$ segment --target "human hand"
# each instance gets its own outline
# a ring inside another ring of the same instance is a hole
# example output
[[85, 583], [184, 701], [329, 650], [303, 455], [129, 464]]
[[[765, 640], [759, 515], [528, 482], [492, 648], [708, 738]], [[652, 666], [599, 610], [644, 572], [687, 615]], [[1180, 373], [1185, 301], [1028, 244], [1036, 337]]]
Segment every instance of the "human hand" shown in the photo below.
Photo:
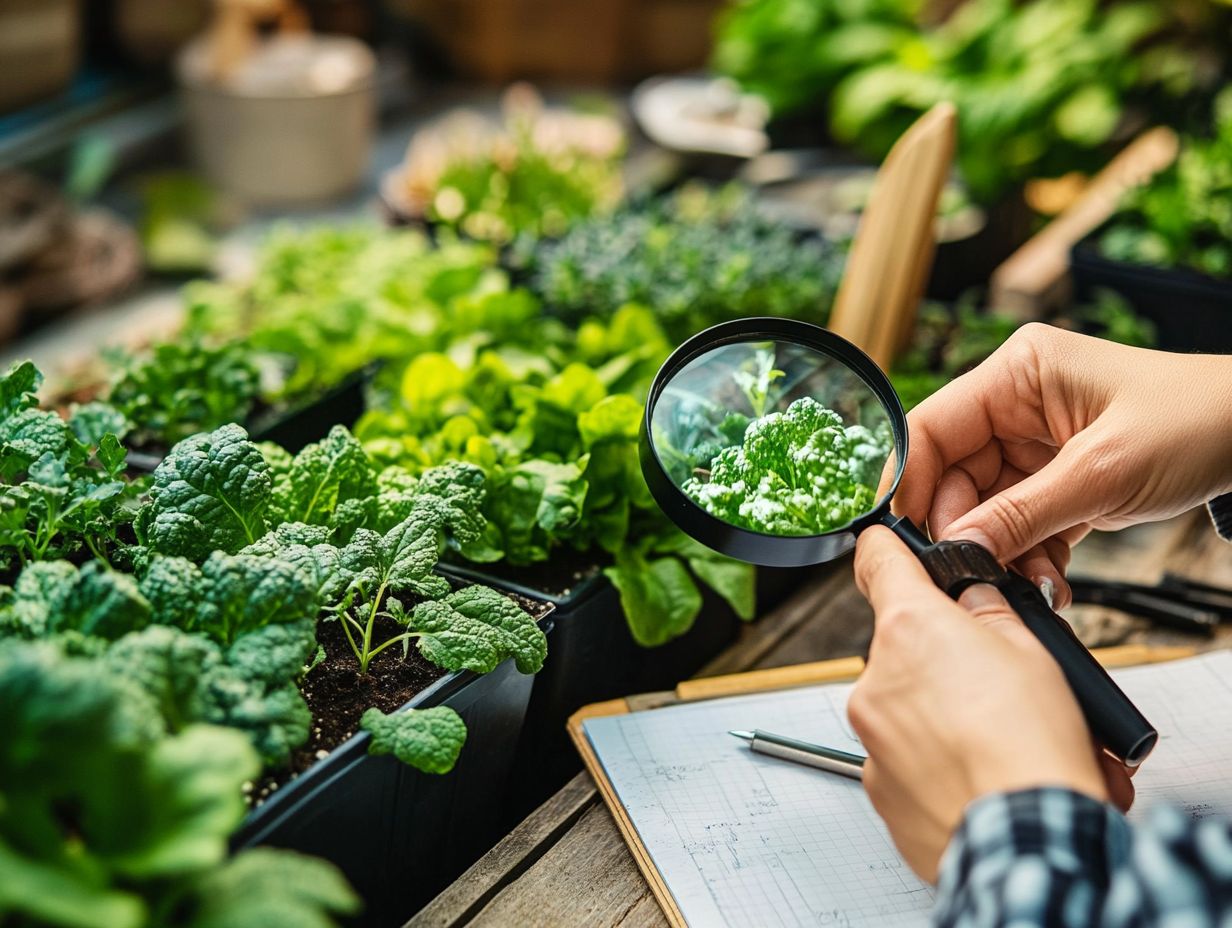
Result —
[[1134, 793], [1128, 774], [1120, 764], [1097, 749], [1060, 668], [991, 585], [973, 585], [956, 604], [937, 588], [918, 559], [887, 528], [871, 527], [858, 538], [855, 567], [857, 583], [874, 608], [876, 625], [868, 663], [849, 700], [848, 715], [869, 756], [864, 769], [864, 787], [908, 864], [924, 879], [934, 883], [941, 855], [969, 803], [984, 794], [1047, 786], [1065, 787], [1128, 808]]
[[1127, 347], [1036, 323], [1021, 327], [991, 358], [920, 404], [909, 416], [910, 445], [902, 483], [895, 497], [894, 511], [930, 528], [933, 539], [966, 539], [985, 545], [1003, 565], [1013, 562], [1032, 582], [1051, 581], [1058, 608], [1070, 600], [1064, 577], [1071, 547], [1091, 528], [1112, 529], [1176, 515], [1232, 488], [1232, 357], [1174, 354]]

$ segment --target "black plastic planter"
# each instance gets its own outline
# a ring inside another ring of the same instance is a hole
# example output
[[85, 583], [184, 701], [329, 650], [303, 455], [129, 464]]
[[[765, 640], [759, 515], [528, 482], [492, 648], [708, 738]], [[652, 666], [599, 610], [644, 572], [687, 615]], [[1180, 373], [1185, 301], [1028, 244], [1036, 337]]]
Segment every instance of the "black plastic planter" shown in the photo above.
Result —
[[1099, 229], [1075, 245], [1071, 252], [1071, 266], [1075, 295], [1080, 300], [1090, 299], [1096, 290], [1106, 288], [1119, 294], [1142, 316], [1150, 320], [1157, 329], [1159, 347], [1167, 350], [1187, 352], [1232, 353], [1232, 280], [1219, 280], [1188, 269], [1166, 269], [1115, 261], [1102, 255], [1097, 244], [1103, 230]]
[[[630, 634], [616, 588], [600, 573], [591, 574], [562, 596], [519, 584], [516, 569], [500, 564], [487, 569], [449, 564], [440, 566], [443, 573], [554, 603], [554, 630], [545, 667], [535, 678], [534, 689], [512, 775], [507, 822], [514, 823], [540, 804], [581, 768], [564, 726], [569, 716], [582, 705], [642, 692], [669, 689], [694, 674], [735, 640], [743, 623], [716, 593], [703, 585], [703, 606], [692, 628], [681, 637], [654, 649], [638, 645]], [[769, 570], [759, 574], [759, 614], [794, 591], [809, 573], [805, 571]]]
[[[245, 425], [253, 442], [274, 442], [293, 454], [310, 444], [324, 439], [333, 425], [338, 423], [353, 424], [365, 411], [365, 389], [372, 376], [370, 369], [353, 373], [333, 387], [307, 401], [285, 408], [273, 409], [259, 415]], [[153, 473], [169, 448], [157, 453], [145, 450], [129, 450], [127, 460], [129, 470], [136, 473]]]
[[[269, 844], [328, 859], [342, 870], [366, 904], [358, 925], [383, 927], [400, 924], [443, 889], [502, 836], [504, 793], [532, 690], [533, 676], [520, 674], [510, 659], [488, 674], [452, 673], [438, 680], [407, 703], [403, 708], [452, 707], [468, 725], [467, 740], [453, 772], [443, 775], [424, 774], [389, 756], [368, 756], [369, 734], [360, 732], [280, 790], [249, 815], [232, 841], [237, 849]], [[539, 623], [550, 636], [551, 614]]]

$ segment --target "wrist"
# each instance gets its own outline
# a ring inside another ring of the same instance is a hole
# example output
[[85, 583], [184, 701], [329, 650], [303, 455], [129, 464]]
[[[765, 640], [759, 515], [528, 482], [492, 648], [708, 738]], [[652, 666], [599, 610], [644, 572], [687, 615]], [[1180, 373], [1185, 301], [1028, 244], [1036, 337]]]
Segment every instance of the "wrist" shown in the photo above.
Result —
[[1006, 794], [1039, 789], [1060, 789], [1079, 794], [1102, 803], [1110, 800], [1105, 778], [1093, 758], [1041, 758], [1037, 756], [1014, 758], [1008, 761], [984, 762], [971, 771], [972, 802], [989, 795]]

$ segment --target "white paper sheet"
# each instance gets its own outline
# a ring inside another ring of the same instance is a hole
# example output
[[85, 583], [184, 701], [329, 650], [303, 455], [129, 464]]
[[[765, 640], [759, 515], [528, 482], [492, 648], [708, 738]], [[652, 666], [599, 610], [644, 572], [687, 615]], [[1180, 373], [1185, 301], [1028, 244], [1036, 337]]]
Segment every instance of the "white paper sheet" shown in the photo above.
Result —
[[[727, 733], [731, 729], [761, 729], [855, 752], [862, 751], [844, 715], [849, 684], [734, 697], [586, 721], [584, 731], [690, 926], [882, 926], [927, 925], [933, 894], [902, 862], [858, 782], [758, 754]], [[1136, 779], [1138, 799], [1132, 818], [1158, 800], [1179, 803], [1198, 815], [1214, 812], [1232, 813], [1232, 653], [1221, 652], [1189, 660], [1116, 671], [1115, 676], [1161, 733], [1160, 744]]]

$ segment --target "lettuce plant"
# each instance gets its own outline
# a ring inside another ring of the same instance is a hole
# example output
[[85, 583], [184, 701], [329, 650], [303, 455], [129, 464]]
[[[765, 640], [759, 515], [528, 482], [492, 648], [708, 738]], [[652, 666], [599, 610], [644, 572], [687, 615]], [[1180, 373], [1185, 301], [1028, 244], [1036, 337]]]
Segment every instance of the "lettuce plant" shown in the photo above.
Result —
[[448, 461], [463, 461], [486, 474], [483, 535], [455, 543], [458, 554], [473, 561], [527, 564], [549, 560], [561, 548], [592, 553], [618, 588], [632, 634], [642, 644], [660, 644], [687, 631], [702, 606], [695, 577], [714, 587], [745, 619], [753, 614], [753, 569], [684, 542], [651, 499], [638, 462], [638, 436], [643, 407], [640, 396], [671, 347], [652, 312], [632, 305], [618, 310], [609, 321], [589, 320], [569, 339], [544, 338], [538, 354], [513, 346], [484, 348], [459, 362], [452, 353], [420, 353], [387, 374], [374, 393], [392, 395], [388, 405], [373, 408], [356, 424], [356, 435], [377, 461], [414, 472]]

